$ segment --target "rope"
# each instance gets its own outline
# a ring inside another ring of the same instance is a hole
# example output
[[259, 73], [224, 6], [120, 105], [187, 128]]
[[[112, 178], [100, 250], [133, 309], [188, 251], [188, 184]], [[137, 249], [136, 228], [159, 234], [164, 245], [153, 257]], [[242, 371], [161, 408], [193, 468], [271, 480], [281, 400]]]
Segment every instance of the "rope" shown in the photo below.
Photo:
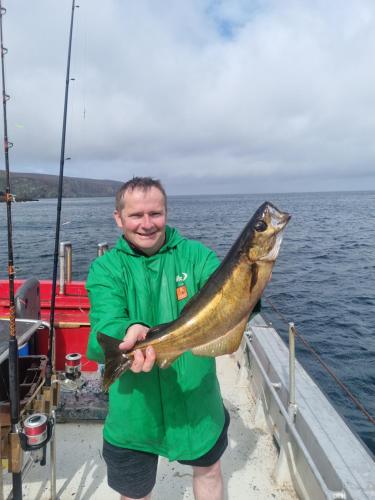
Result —
[[[294, 325], [294, 330], [297, 337], [301, 340], [304, 345], [339, 386], [346, 394], [349, 398], [354, 404], [366, 417], [374, 426], [375, 424], [375, 419], [367, 410], [364, 406], [352, 393], [347, 386], [343, 383], [329, 366], [322, 360], [320, 356], [302, 334], [298, 332]], [[279, 317], [283, 321], [288, 325], [290, 324], [285, 317], [276, 307], [271, 301], [269, 297], [265, 297], [266, 302], [268, 303], [273, 310]]]

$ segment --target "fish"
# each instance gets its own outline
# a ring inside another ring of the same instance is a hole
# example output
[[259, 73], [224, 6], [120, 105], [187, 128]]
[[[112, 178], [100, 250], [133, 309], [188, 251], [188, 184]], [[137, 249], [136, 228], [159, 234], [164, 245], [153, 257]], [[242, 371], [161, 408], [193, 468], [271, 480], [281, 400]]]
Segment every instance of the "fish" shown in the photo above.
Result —
[[122, 341], [101, 333], [96, 335], [105, 355], [105, 366], [103, 380], [103, 388], [106, 392], [113, 382], [131, 367], [134, 357], [134, 350], [139, 349], [144, 353], [148, 346], [152, 346], [156, 354], [156, 362], [160, 368], [167, 368], [184, 352], [191, 351], [194, 355], [214, 357], [235, 352], [239, 346], [251, 312], [260, 299], [265, 288], [271, 277], [272, 270], [280, 249], [284, 230], [291, 217], [288, 213], [280, 211], [276, 206], [269, 202], [264, 202], [256, 211], [244, 228], [220, 265], [196, 295], [186, 304], [178, 318], [172, 322], [159, 325], [150, 329], [145, 340], [137, 342], [132, 350], [125, 352], [119, 349], [119, 345]]

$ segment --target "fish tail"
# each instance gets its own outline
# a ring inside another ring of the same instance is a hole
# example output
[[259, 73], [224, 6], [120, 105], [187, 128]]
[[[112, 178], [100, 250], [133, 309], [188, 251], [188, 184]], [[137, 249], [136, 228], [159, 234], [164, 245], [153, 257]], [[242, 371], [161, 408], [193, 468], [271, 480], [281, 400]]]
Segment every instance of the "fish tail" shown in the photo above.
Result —
[[122, 341], [101, 333], [97, 333], [97, 338], [103, 350], [105, 357], [105, 366], [103, 380], [103, 390], [107, 392], [111, 384], [126, 371], [129, 369], [133, 361], [134, 357], [132, 352], [126, 353], [119, 349], [119, 345]]
[[106, 357], [104, 374], [103, 379], [103, 388], [105, 392], [107, 392], [111, 384], [119, 377], [131, 367], [133, 360], [133, 355], [129, 355], [120, 351], [114, 355], [113, 354]]

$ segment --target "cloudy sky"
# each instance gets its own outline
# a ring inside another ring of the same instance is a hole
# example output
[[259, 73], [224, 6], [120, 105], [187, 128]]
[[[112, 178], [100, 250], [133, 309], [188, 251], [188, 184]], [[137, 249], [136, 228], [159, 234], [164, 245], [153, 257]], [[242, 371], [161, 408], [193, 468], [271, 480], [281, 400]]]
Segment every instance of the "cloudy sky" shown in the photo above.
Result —
[[[67, 132], [65, 174], [71, 176], [125, 180], [134, 175], [151, 175], [162, 179], [171, 194], [196, 193], [279, 192], [375, 188], [375, 1], [368, 0], [81, 0], [75, 14], [71, 75]], [[71, 0], [2, 0], [8, 11], [3, 21], [4, 44], [9, 50], [6, 60], [6, 91], [12, 98], [8, 103], [9, 138], [15, 145], [11, 153], [11, 168], [20, 172], [58, 173]]]

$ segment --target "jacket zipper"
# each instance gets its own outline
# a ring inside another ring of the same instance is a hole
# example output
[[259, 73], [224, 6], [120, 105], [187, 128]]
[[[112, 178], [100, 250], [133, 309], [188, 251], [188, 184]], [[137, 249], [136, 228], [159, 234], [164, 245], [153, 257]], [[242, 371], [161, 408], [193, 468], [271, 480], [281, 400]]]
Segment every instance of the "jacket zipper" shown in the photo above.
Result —
[[152, 326], [155, 326], [155, 321], [154, 306], [152, 298], [152, 292], [150, 279], [148, 267], [147, 267], [145, 258], [143, 256], [142, 258], [146, 280], [150, 305], [152, 320]]

